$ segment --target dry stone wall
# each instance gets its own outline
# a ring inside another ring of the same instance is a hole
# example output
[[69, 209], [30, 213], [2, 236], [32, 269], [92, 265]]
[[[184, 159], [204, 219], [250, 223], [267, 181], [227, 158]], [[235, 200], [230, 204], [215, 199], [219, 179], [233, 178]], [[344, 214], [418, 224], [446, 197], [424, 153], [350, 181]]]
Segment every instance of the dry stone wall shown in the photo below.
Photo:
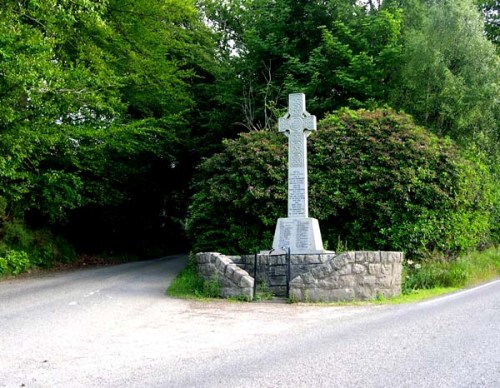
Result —
[[292, 279], [290, 283], [290, 299], [298, 301], [325, 302], [363, 300], [369, 300], [381, 296], [387, 297], [400, 295], [401, 289], [401, 280], [403, 256], [403, 252], [371, 252], [349, 252], [343, 253], [333, 258]]
[[[368, 300], [381, 296], [388, 297], [400, 295], [403, 256], [403, 252], [365, 251], [338, 253], [290, 255], [290, 272], [289, 295], [292, 300], [307, 302], [324, 302]], [[221, 297], [245, 296], [250, 301], [253, 296], [254, 281], [253, 274], [255, 273], [258, 284], [264, 284], [275, 296], [286, 296], [286, 285], [285, 281], [287, 268], [286, 255], [257, 254], [259, 255], [227, 256], [217, 253], [198, 253], [196, 257], [198, 270], [202, 277], [209, 281], [217, 278], [220, 284]]]
[[250, 301], [253, 297], [254, 280], [244, 269], [240, 268], [233, 262], [232, 258], [218, 253], [209, 252], [207, 253], [197, 253], [196, 258], [198, 272], [206, 281], [218, 281], [220, 286], [220, 296], [224, 298], [233, 297], [244, 297]]

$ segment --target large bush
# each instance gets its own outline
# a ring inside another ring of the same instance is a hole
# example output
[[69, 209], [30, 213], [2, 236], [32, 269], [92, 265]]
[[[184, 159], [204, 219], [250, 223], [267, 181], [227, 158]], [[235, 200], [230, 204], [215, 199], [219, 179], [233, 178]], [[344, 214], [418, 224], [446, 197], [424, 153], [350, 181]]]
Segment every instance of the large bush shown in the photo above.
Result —
[[[404, 250], [409, 257], [423, 257], [437, 254], [447, 258], [489, 241], [492, 182], [488, 170], [477, 155], [466, 155], [460, 152], [450, 140], [438, 138], [415, 124], [409, 116], [398, 114], [391, 110], [363, 111], [346, 110], [325, 118], [319, 125], [318, 132], [309, 137], [309, 182], [310, 216], [319, 219], [323, 237], [330, 249], [336, 249], [337, 245], [351, 249]], [[208, 159], [200, 166], [190, 211], [188, 229], [195, 251], [215, 250], [230, 253], [244, 253], [270, 248], [277, 218], [286, 216], [287, 142], [282, 134], [261, 131], [243, 134], [238, 139], [226, 141], [224, 151]]]

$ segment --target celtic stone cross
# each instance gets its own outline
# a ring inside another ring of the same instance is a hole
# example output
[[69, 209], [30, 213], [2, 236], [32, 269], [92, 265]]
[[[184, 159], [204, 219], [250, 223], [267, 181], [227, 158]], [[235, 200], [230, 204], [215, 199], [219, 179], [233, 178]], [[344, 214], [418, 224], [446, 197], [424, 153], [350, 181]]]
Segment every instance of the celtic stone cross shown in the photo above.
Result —
[[289, 109], [287, 114], [283, 117], [279, 119], [279, 131], [284, 132], [289, 139], [288, 164], [288, 217], [308, 217], [308, 186], [307, 163], [307, 150], [306, 139], [312, 131], [316, 131], [316, 117], [308, 113], [305, 109], [305, 95], [301, 93], [289, 94]]
[[307, 162], [307, 147], [306, 140], [312, 131], [316, 131], [316, 117], [308, 113], [305, 108], [305, 95], [301, 93], [289, 94], [289, 106], [287, 114], [279, 120], [279, 131], [285, 133], [289, 140], [288, 153], [288, 217], [278, 219], [273, 242], [273, 250], [280, 251], [284, 249], [289, 249], [291, 253], [320, 253], [324, 251], [318, 220], [308, 216], [308, 185]]

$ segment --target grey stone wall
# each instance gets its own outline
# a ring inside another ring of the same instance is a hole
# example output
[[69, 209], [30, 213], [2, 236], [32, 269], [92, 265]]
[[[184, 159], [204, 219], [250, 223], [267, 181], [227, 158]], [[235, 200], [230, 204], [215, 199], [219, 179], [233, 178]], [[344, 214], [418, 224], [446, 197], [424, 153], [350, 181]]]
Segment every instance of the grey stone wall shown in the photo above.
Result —
[[338, 255], [292, 279], [290, 283], [290, 299], [298, 301], [325, 302], [339, 301], [370, 300], [380, 295], [386, 297], [399, 295], [401, 291], [401, 283], [403, 252], [375, 252], [347, 252]]
[[[315, 254], [290, 256], [290, 276], [289, 291], [291, 300], [309, 302], [324, 302], [368, 300], [381, 296], [387, 297], [400, 295], [403, 256], [402, 252], [361, 251], [357, 252]], [[262, 284], [276, 296], [286, 296], [286, 255], [258, 254], [256, 259], [254, 255], [226, 256], [219, 253], [200, 253], [196, 255], [199, 273], [207, 280], [211, 280], [215, 275], [219, 280], [221, 287], [221, 297], [244, 296], [252, 300], [254, 281], [257, 281], [257, 285]], [[256, 261], [256, 279], [253, 278]]]
[[243, 269], [239, 267], [233, 262], [232, 258], [239, 259], [239, 257], [230, 257], [217, 253], [209, 252], [207, 253], [200, 253], [196, 254], [196, 260], [198, 272], [205, 280], [210, 281], [215, 280], [219, 282], [220, 286], [220, 296], [224, 298], [231, 297], [238, 297], [243, 296], [249, 300], [253, 300], [253, 295], [254, 279]]

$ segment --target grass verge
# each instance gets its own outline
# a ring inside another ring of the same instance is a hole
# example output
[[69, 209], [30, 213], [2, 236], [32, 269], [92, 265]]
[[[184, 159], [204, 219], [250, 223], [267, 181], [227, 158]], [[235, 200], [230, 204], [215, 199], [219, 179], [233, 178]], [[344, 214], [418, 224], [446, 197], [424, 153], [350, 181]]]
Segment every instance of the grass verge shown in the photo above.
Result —
[[203, 289], [203, 285], [204, 281], [202, 277], [197, 273], [195, 261], [193, 257], [190, 257], [186, 266], [179, 274], [171, 283], [166, 292], [167, 295], [169, 296], [181, 298], [196, 298], [200, 296], [200, 293]]
[[495, 247], [484, 251], [478, 252], [474, 252], [449, 262], [431, 261], [417, 262], [407, 261], [405, 264], [402, 292], [408, 295], [413, 293], [417, 290], [423, 290], [439, 288], [459, 288], [466, 287], [488, 281], [495, 278], [500, 277], [500, 247]]
[[209, 280], [205, 280], [198, 274], [194, 257], [190, 257], [186, 266], [172, 282], [165, 293], [169, 296], [187, 299], [191, 299], [195, 298], [197, 299], [218, 298], [220, 293], [220, 284], [219, 279], [215, 277]]

